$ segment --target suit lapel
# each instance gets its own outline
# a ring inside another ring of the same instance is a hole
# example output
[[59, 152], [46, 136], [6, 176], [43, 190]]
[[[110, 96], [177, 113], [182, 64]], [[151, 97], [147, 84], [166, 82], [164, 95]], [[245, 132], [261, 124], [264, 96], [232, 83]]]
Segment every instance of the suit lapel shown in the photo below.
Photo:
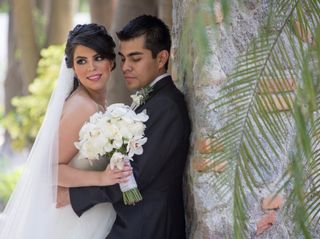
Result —
[[153, 87], [153, 89], [149, 96], [149, 99], [160, 91], [162, 88], [171, 83], [173, 83], [172, 80], [171, 76], [166, 76], [168, 77], [165, 77], [156, 83]]
[[170, 75], [166, 77], [165, 77], [159, 81], [152, 87], [152, 91], [150, 92], [146, 101], [135, 110], [137, 112], [141, 112], [145, 107], [145, 106], [149, 100], [157, 94], [162, 89], [168, 85], [173, 84], [173, 82], [171, 77]]

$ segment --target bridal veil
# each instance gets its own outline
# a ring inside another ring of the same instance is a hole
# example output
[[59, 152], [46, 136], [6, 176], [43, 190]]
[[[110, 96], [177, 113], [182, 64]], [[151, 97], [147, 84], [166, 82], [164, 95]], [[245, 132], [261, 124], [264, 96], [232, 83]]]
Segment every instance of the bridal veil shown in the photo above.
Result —
[[55, 209], [57, 177], [58, 149], [58, 141], [59, 123], [64, 103], [72, 90], [74, 73], [72, 69], [66, 67], [64, 59], [61, 65], [59, 76], [56, 83], [56, 86], [49, 102], [44, 120], [28, 157], [24, 171], [0, 219], [0, 239], [18, 239], [25, 238], [29, 239], [47, 238], [46, 236], [50, 232]]

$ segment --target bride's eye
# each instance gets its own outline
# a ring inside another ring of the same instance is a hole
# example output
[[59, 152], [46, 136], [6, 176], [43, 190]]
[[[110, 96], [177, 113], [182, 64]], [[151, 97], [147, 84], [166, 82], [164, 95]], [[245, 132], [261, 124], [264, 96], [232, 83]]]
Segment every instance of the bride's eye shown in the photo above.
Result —
[[97, 55], [95, 58], [96, 61], [103, 61], [105, 58], [102, 56], [101, 55]]
[[86, 60], [84, 59], [79, 59], [75, 62], [79, 65], [82, 65], [86, 63]]

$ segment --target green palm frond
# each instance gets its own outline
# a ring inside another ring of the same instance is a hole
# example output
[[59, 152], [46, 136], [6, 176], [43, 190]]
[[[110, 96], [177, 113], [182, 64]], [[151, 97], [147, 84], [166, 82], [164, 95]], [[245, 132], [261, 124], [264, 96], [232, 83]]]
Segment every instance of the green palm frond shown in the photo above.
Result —
[[[252, 43], [247, 51], [238, 58], [235, 69], [228, 77], [228, 82], [222, 89], [219, 98], [213, 101], [210, 108], [223, 113], [221, 117], [223, 124], [213, 135], [224, 147], [224, 151], [220, 153], [211, 154], [212, 163], [228, 161], [229, 168], [216, 179], [216, 188], [223, 189], [223, 194], [230, 190], [233, 195], [233, 226], [235, 238], [248, 238], [246, 227], [247, 211], [249, 207], [247, 200], [249, 194], [254, 196], [259, 187], [267, 184], [265, 179], [275, 168], [275, 159], [284, 164], [290, 163], [289, 177], [293, 182], [292, 200], [297, 200], [295, 213], [301, 215], [298, 225], [306, 238], [310, 237], [306, 220], [308, 213], [304, 187], [306, 178], [310, 179], [309, 175], [300, 172], [305, 165], [316, 162], [320, 154], [314, 154], [308, 129], [316, 122], [313, 118], [314, 111], [318, 110], [319, 106], [316, 101], [317, 93], [314, 88], [319, 86], [319, 80], [310, 69], [310, 62], [319, 62], [314, 49], [320, 49], [315, 46], [320, 40], [315, 33], [320, 21], [319, 3], [315, 1], [297, 1], [284, 0], [274, 2], [267, 24], [263, 26], [260, 34]], [[312, 212], [320, 211], [320, 200], [313, 197], [315, 190], [320, 190], [320, 184], [315, 184], [317, 189], [310, 189]], [[317, 169], [313, 176], [319, 181], [320, 175]], [[293, 136], [293, 141], [288, 137]], [[313, 155], [313, 160], [308, 159]], [[229, 186], [226, 190], [225, 184]], [[318, 63], [314, 63], [315, 68]], [[287, 159], [282, 159], [287, 155]]]
[[[290, 160], [289, 168], [292, 170], [289, 173], [290, 179], [293, 183], [293, 188], [290, 197], [290, 203], [293, 209], [294, 217], [298, 227], [303, 234], [305, 238], [312, 238], [311, 231], [316, 228], [320, 220], [320, 195], [319, 174], [320, 170], [319, 166], [320, 162], [319, 146], [320, 118], [320, 91], [319, 87], [320, 79], [320, 70], [319, 66], [320, 58], [319, 49], [320, 37], [319, 33], [320, 27], [319, 3], [316, 7], [313, 1], [304, 2], [304, 4], [310, 13], [310, 5], [315, 10], [313, 14], [308, 15], [308, 19], [311, 24], [303, 26], [305, 29], [313, 29], [312, 43], [311, 47], [304, 49], [302, 56], [300, 72], [301, 72], [301, 79], [300, 86], [297, 91], [294, 114], [295, 122], [295, 138], [292, 153], [289, 158]], [[305, 19], [300, 20], [305, 22]]]
[[305, 201], [307, 210], [308, 218], [308, 222], [315, 224], [319, 224], [320, 220], [320, 162], [320, 116], [318, 115], [315, 120], [313, 126], [310, 131], [310, 137], [312, 140], [312, 146], [311, 150], [312, 154], [311, 161], [308, 165], [307, 163], [306, 172], [307, 176], [306, 177], [307, 181]]

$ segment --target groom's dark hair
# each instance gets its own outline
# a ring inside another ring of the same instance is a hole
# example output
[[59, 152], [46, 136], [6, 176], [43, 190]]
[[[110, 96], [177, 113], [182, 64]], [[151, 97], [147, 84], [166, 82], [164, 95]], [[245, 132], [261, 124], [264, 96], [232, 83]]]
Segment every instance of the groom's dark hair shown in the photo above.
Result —
[[[135, 18], [128, 23], [121, 31], [117, 32], [118, 39], [121, 41], [127, 41], [139, 37], [143, 35], [145, 36], [145, 48], [151, 50], [153, 59], [155, 58], [159, 52], [163, 50], [167, 50], [170, 55], [171, 41], [170, 32], [168, 27], [163, 21], [158, 18], [154, 16], [148, 15], [142, 15]], [[168, 69], [168, 60], [165, 65], [165, 69]]]

